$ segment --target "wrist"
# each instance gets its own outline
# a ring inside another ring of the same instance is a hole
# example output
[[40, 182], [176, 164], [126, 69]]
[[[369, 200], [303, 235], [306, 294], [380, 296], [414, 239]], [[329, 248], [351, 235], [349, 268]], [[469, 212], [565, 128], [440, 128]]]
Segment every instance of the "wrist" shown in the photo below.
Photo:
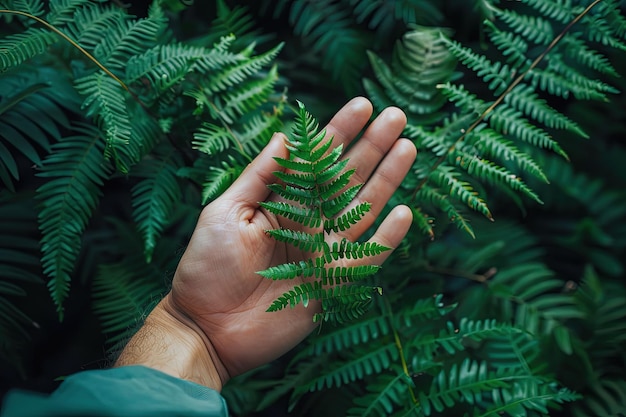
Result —
[[141, 365], [155, 369], [176, 377], [197, 383], [219, 391], [228, 379], [228, 375], [218, 359], [207, 337], [191, 320], [181, 313], [172, 305], [168, 294], [154, 309], [145, 320], [144, 324], [128, 343], [117, 360], [115, 366], [136, 365]]

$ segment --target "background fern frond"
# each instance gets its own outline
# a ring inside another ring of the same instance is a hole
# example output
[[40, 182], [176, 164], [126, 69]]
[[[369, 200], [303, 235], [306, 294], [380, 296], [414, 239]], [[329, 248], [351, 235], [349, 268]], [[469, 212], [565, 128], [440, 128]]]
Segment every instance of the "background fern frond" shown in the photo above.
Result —
[[78, 126], [73, 129], [77, 135], [63, 138], [53, 146], [50, 155], [45, 159], [39, 177], [51, 178], [37, 190], [37, 199], [40, 205], [39, 214], [39, 225], [42, 235], [41, 243], [43, 272], [49, 277], [48, 287], [61, 319], [63, 315], [63, 302], [68, 294], [72, 271], [81, 246], [81, 235], [97, 206], [102, 193], [100, 188], [111, 171], [104, 158], [104, 142], [99, 131], [90, 126]]

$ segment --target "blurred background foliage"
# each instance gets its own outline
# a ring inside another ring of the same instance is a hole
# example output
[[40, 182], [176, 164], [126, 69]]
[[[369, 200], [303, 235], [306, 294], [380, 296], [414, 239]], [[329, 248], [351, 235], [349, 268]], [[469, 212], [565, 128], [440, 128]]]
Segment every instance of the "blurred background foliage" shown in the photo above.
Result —
[[[400, 106], [408, 115], [407, 135], [421, 150], [417, 162], [393, 202], [410, 204], [417, 220], [407, 239], [375, 279], [386, 291], [361, 320], [341, 328], [325, 327], [283, 359], [233, 380], [224, 391], [233, 415], [334, 415], [511, 415], [616, 416], [626, 414], [626, 296], [624, 264], [626, 257], [626, 152], [624, 134], [626, 22], [620, 1], [549, 0], [499, 1], [370, 0], [186, 1], [14, 1], [0, 1], [0, 9], [20, 10], [48, 21], [94, 55], [121, 83], [103, 71], [75, 47], [24, 15], [1, 14], [0, 104], [0, 391], [18, 387], [50, 391], [64, 374], [103, 367], [166, 289], [202, 206], [220, 194], [277, 129], [288, 131], [295, 99], [302, 101], [323, 124], [353, 95], [368, 96], [378, 112], [388, 105]], [[564, 34], [553, 50], [549, 42]]]

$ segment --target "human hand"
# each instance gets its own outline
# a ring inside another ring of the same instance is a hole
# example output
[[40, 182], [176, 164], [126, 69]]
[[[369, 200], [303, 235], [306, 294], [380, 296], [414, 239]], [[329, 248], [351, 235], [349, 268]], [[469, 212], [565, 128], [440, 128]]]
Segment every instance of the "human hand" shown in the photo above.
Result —
[[[271, 266], [304, 259], [307, 255], [268, 236], [265, 231], [282, 227], [296, 229], [300, 226], [270, 213], [260, 207], [259, 202], [280, 199], [266, 187], [276, 180], [272, 173], [280, 168], [273, 157], [287, 157], [283, 134], [276, 134], [267, 146], [226, 192], [202, 211], [189, 245], [180, 262], [173, 281], [172, 290], [159, 306], [202, 338], [223, 384], [231, 377], [273, 360], [292, 348], [314, 329], [313, 314], [319, 311], [319, 303], [311, 302], [306, 309], [302, 306], [271, 313], [265, 312], [272, 301], [294, 286], [292, 280], [274, 281], [262, 277], [256, 273]], [[330, 236], [330, 240], [348, 239], [354, 242], [371, 226], [412, 165], [416, 155], [415, 145], [407, 139], [398, 139], [406, 123], [405, 115], [398, 108], [387, 108], [367, 127], [362, 137], [344, 156], [349, 159], [348, 168], [357, 168], [350, 183], [365, 183], [354, 203], [371, 202], [371, 209], [360, 222], [349, 229]], [[343, 143], [345, 148], [364, 129], [372, 114], [372, 105], [365, 98], [356, 98], [349, 102], [335, 115], [326, 128], [327, 134], [334, 136], [333, 146]], [[394, 249], [401, 242], [412, 222], [411, 210], [405, 206], [397, 206], [390, 212], [370, 240]], [[381, 264], [391, 252], [387, 251], [375, 257], [367, 258], [368, 263]]]

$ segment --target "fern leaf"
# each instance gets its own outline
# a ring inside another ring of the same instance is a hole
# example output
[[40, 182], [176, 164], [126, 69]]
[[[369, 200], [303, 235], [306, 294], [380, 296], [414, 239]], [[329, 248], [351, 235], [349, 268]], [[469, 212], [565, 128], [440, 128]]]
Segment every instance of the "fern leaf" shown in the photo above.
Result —
[[514, 31], [527, 39], [531, 42], [541, 45], [545, 45], [552, 41], [554, 37], [552, 26], [548, 20], [537, 16], [523, 15], [511, 10], [496, 10], [495, 13], [497, 17], [501, 19], [511, 27]]
[[459, 174], [447, 169], [440, 169], [430, 174], [430, 179], [436, 184], [446, 190], [449, 194], [454, 196], [474, 210], [482, 214], [487, 218], [491, 218], [491, 214], [486, 204], [478, 195], [468, 182], [459, 179]]
[[359, 204], [338, 216], [328, 219], [324, 219], [324, 230], [328, 232], [333, 231], [343, 231], [348, 229], [362, 219], [365, 214], [370, 211], [372, 203], [364, 202]]
[[339, 242], [333, 242], [329, 252], [330, 256], [335, 260], [340, 259], [360, 259], [367, 256], [373, 256], [378, 255], [391, 249], [375, 242], [367, 242], [363, 243], [355, 242], [351, 242], [344, 238]]
[[285, 293], [275, 300], [273, 302], [267, 310], [267, 312], [280, 311], [288, 306], [292, 308], [301, 303], [304, 307], [308, 307], [309, 300], [314, 299], [320, 299], [323, 295], [325, 291], [321, 286], [319, 282], [315, 282], [311, 283], [307, 282], [300, 285], [294, 286], [294, 288]]
[[241, 62], [229, 66], [213, 75], [211, 79], [210, 87], [212, 91], [216, 92], [224, 91], [241, 83], [245, 80], [273, 62], [273, 61], [283, 47], [282, 43], [264, 53], [245, 60], [241, 60]]
[[464, 401], [473, 404], [481, 401], [483, 392], [489, 392], [508, 387], [509, 383], [501, 376], [488, 371], [487, 362], [476, 362], [466, 358], [460, 365], [453, 364], [449, 371], [443, 370], [435, 377], [428, 393], [418, 392], [418, 398], [421, 411], [427, 416], [436, 412], [440, 412], [460, 401]]
[[[283, 264], [269, 268], [263, 271], [258, 271], [257, 273], [264, 277], [276, 280], [293, 279], [297, 277], [309, 277], [315, 275], [317, 270], [318, 275], [321, 268], [315, 266], [313, 260], [308, 260], [306, 261], [301, 261], [294, 263]], [[294, 296], [297, 294], [293, 294], [290, 296]]]
[[9, 35], [0, 39], [0, 72], [5, 72], [9, 69], [15, 67], [32, 58], [45, 52], [49, 46], [55, 43], [58, 38], [47, 30], [36, 28], [29, 28], [22, 33]]
[[567, 24], [573, 20], [576, 17], [577, 13], [570, 0], [524, 0], [524, 2], [539, 12], [543, 16], [563, 24]]
[[362, 379], [366, 376], [374, 374], [379, 374], [390, 367], [392, 363], [398, 359], [397, 349], [394, 343], [387, 343], [379, 346], [375, 349], [356, 349], [350, 353], [350, 357], [339, 363], [334, 363], [332, 369], [322, 369], [319, 374], [315, 376], [301, 388], [311, 391], [334, 388]]
[[259, 204], [273, 214], [295, 221], [303, 226], [315, 229], [324, 224], [324, 229], [312, 234], [280, 229], [267, 232], [278, 240], [287, 242], [301, 250], [321, 253], [317, 258], [276, 266], [260, 272], [262, 276], [273, 279], [290, 279], [298, 276], [315, 278], [315, 292], [311, 293], [310, 288], [297, 288], [286, 293], [277, 300], [276, 308], [281, 308], [288, 304], [303, 302], [308, 304], [310, 295], [321, 301], [322, 311], [314, 316], [314, 321], [328, 321], [342, 322], [361, 316], [369, 305], [374, 291], [381, 293], [381, 288], [355, 285], [332, 286], [337, 284], [360, 281], [376, 272], [380, 267], [376, 265], [341, 265], [341, 261], [375, 256], [389, 249], [376, 243], [354, 243], [343, 240], [329, 244], [324, 239], [329, 230], [347, 229], [364, 215], [372, 207], [367, 203], [360, 203], [338, 216], [352, 202], [362, 184], [348, 186], [355, 169], [346, 170], [347, 160], [339, 161], [342, 151], [342, 146], [331, 150], [332, 138], [325, 140], [325, 130], [320, 131], [317, 121], [299, 101], [299, 111], [293, 127], [293, 134], [286, 146], [290, 152], [290, 159], [276, 158], [277, 163], [288, 170], [274, 174], [282, 182], [269, 187], [287, 200], [298, 203], [267, 201]]
[[51, 154], [45, 159], [39, 176], [50, 179], [37, 190], [36, 197], [40, 204], [39, 225], [42, 235], [41, 243], [43, 271], [50, 279], [48, 286], [60, 317], [63, 318], [63, 302], [68, 294], [71, 273], [81, 246], [81, 235], [98, 203], [101, 193], [100, 188], [111, 171], [103, 158], [104, 143], [99, 132], [90, 127], [78, 127], [74, 130], [81, 135], [64, 138], [58, 143], [53, 145]]
[[391, 415], [397, 405], [404, 405], [408, 396], [408, 386], [410, 383], [404, 373], [399, 373], [396, 375], [383, 374], [377, 376], [374, 382], [367, 386], [368, 393], [363, 396], [355, 396], [353, 400], [353, 407], [348, 412], [348, 416], [358, 417], [379, 416], [387, 416]]
[[457, 42], [448, 40], [444, 38], [444, 40], [448, 46], [451, 53], [462, 63], [472, 70], [486, 83], [488, 83], [488, 88], [494, 92], [494, 95], [498, 95], [503, 92], [511, 81], [511, 68], [507, 65], [499, 62], [493, 63], [485, 57], [474, 52], [469, 48], [463, 46]]
[[321, 279], [323, 285], [332, 285], [349, 282], [355, 282], [360, 281], [375, 274], [380, 268], [380, 266], [374, 265], [357, 265], [359, 266], [347, 267], [338, 267], [323, 269], [320, 270], [318, 275]]
[[[99, 265], [93, 284], [94, 313], [98, 316], [105, 333], [109, 335], [107, 342], [114, 345], [118, 343], [125, 343], [129, 336], [134, 332], [137, 325], [141, 324], [149, 312], [147, 303], [158, 299], [162, 290], [152, 271], [148, 268], [144, 260], [139, 257], [132, 257], [117, 263]], [[132, 261], [133, 269], [127, 267]]]
[[167, 155], [158, 155], [153, 159], [146, 159], [133, 171], [135, 176], [145, 178], [132, 187], [133, 217], [144, 240], [144, 253], [147, 264], [151, 262], [154, 249], [161, 234], [170, 221], [176, 205], [182, 200], [181, 188], [177, 178], [177, 170], [182, 164], [180, 157], [175, 154], [171, 153]]
[[232, 88], [220, 97], [218, 107], [218, 115], [229, 123], [230, 123], [238, 117], [249, 113], [256, 109], [265, 102], [274, 91], [274, 86], [278, 78], [277, 66], [274, 65], [267, 74], [266, 76], [258, 80], [249, 81], [239, 86]]
[[376, 77], [382, 88], [378, 88], [372, 81], [365, 79], [364, 84], [376, 107], [380, 110], [392, 103], [396, 104], [407, 111], [411, 120], [415, 119], [421, 122], [435, 120], [441, 108], [445, 103], [445, 99], [437, 89], [437, 85], [450, 80], [456, 61], [441, 38], [449, 36], [447, 32], [438, 28], [417, 27], [405, 34], [402, 39], [394, 48], [391, 65], [387, 65], [385, 61], [371, 52], [367, 54]]
[[206, 175], [204, 183], [202, 185], [202, 204], [206, 204], [220, 195], [239, 177], [244, 168], [239, 165], [231, 165], [223, 163], [223, 168], [211, 167]]
[[[422, 205], [430, 205], [435, 208], [446, 214], [449, 221], [453, 223], [461, 230], [467, 232], [470, 236], [475, 237], [475, 235], [469, 221], [453, 203], [448, 195], [440, 192], [439, 190], [435, 189], [428, 185], [424, 185], [416, 194], [416, 198], [418, 198]], [[430, 235], [429, 231], [432, 230], [432, 226], [428, 221], [424, 215], [420, 216], [425, 219], [426, 224], [424, 225], [426, 232]], [[488, 208], [485, 206], [487, 210], [487, 218], [492, 218]]]
[[293, 220], [305, 226], [314, 228], [318, 227], [322, 224], [322, 220], [317, 210], [303, 207], [295, 207], [287, 203], [267, 201], [260, 203], [261, 206], [274, 214], [282, 216], [288, 219]]
[[[391, 329], [387, 316], [376, 316], [372, 317], [364, 318], [358, 322], [350, 323], [335, 329], [332, 332], [318, 336], [308, 347], [297, 354], [297, 358], [303, 358], [308, 356], [313, 357], [330, 353], [351, 349], [358, 345], [372, 343], [377, 339], [382, 338], [390, 333]], [[298, 360], [294, 360], [293, 363], [298, 363]]]
[[[343, 285], [329, 288], [322, 300], [322, 312], [314, 314], [313, 321], [317, 322], [330, 321], [336, 323], [342, 323], [351, 321], [357, 319], [366, 313], [371, 303], [372, 297], [374, 293], [382, 296], [382, 288], [362, 285]], [[367, 269], [367, 265], [362, 267], [347, 268], [346, 271], [341, 271], [342, 275], [354, 280], [354, 269]], [[374, 266], [374, 272], [379, 269], [379, 266]], [[365, 276], [370, 276], [373, 272], [371, 272]]]
[[[103, 34], [108, 32], [112, 27], [120, 26], [120, 23], [130, 19], [130, 16], [120, 8], [112, 4], [108, 5], [95, 4], [90, 2], [81, 7], [77, 8], [71, 11], [71, 20], [67, 21], [64, 30], [69, 37], [85, 48], [93, 50], [98, 45], [102, 42]], [[65, 19], [60, 14], [59, 18]]]
[[536, 193], [529, 188], [522, 180], [522, 179], [505, 168], [485, 159], [470, 155], [458, 151], [454, 153], [456, 164], [467, 171], [470, 175], [488, 183], [499, 185], [504, 185], [514, 190], [522, 193], [537, 202], [541, 203], [541, 201]]
[[[334, 217], [338, 214], [356, 197], [362, 186], [360, 183], [346, 189], [335, 197], [323, 201], [321, 208], [325, 217], [330, 218]], [[345, 176], [341, 175], [335, 179], [331, 184], [320, 186], [320, 191], [322, 194], [322, 198], [335, 194], [341, 189], [341, 185], [346, 182], [344, 180]], [[369, 211], [369, 206], [361, 205], [361, 210], [365, 209]], [[345, 224], [348, 220], [346, 217], [345, 221], [339, 219], [337, 223], [341, 223]], [[355, 171], [350, 169], [348, 172], [350, 177]]]
[[476, 148], [479, 155], [485, 155], [494, 157], [504, 161], [512, 161], [521, 168], [525, 172], [533, 175], [547, 183], [548, 180], [539, 164], [527, 153], [523, 152], [510, 141], [507, 140], [495, 131], [488, 128], [481, 129], [477, 128], [476, 130], [466, 137], [466, 143]]
[[50, 12], [47, 14], [46, 19], [51, 25], [58, 26], [73, 21], [75, 13], [82, 8], [89, 5], [90, 1], [88, 0], [49, 0], [49, 6]]
[[209, 123], [204, 123], [194, 134], [192, 142], [193, 148], [205, 153], [211, 155], [221, 152], [228, 148], [232, 138], [231, 132], [226, 128]]
[[289, 229], [275, 229], [267, 231], [268, 234], [278, 241], [285, 242], [290, 244], [304, 251], [313, 252], [322, 251], [327, 245], [324, 240], [324, 235], [319, 233], [313, 234], [304, 232], [288, 230]]
[[88, 107], [87, 114], [97, 119], [101, 124], [103, 129], [106, 133], [106, 142], [105, 155], [109, 157], [113, 156], [119, 170], [124, 173], [128, 172], [131, 164], [138, 161], [140, 155], [130, 155], [132, 159], [127, 162], [120, 157], [121, 148], [127, 147], [131, 139], [131, 128], [130, 118], [126, 104], [126, 97], [117, 82], [104, 72], [99, 71], [91, 75], [76, 80], [76, 88], [82, 95], [86, 96], [82, 107]]
[[166, 19], [161, 15], [157, 14], [156, 16], [150, 16], [146, 18], [132, 21], [128, 20], [120, 20], [116, 21], [106, 30], [106, 34], [94, 49], [94, 56], [109, 67], [115, 69], [124, 69], [131, 57], [142, 54], [146, 50], [153, 47], [160, 35], [165, 29]]
[[529, 117], [534, 119], [550, 128], [561, 129], [565, 129], [581, 136], [588, 139], [588, 135], [580, 128], [578, 124], [571, 120], [561, 113], [549, 106], [545, 100], [539, 98], [532, 87], [525, 84], [519, 84], [513, 89], [511, 93], [505, 97], [504, 102]]

